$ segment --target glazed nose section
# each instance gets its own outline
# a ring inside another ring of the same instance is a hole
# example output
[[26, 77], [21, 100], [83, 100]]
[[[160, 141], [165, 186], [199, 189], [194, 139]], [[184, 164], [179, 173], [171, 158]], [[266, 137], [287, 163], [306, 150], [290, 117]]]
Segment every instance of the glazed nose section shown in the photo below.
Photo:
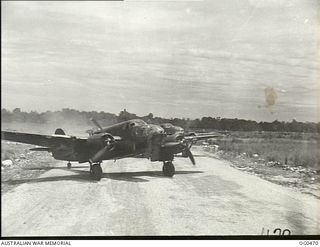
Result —
[[150, 125], [150, 133], [154, 136], [164, 136], [166, 135], [164, 129], [161, 127], [157, 125]]
[[133, 128], [133, 135], [139, 138], [150, 138], [154, 136], [164, 136], [166, 135], [163, 128], [159, 126], [155, 125], [148, 125], [144, 126], [137, 126]]

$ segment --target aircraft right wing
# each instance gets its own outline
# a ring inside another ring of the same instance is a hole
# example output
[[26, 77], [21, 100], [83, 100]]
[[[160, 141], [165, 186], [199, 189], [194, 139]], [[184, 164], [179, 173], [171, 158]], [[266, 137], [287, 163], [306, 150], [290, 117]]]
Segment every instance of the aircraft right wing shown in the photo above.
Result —
[[202, 135], [198, 135], [186, 136], [185, 135], [184, 140], [194, 142], [201, 140], [204, 140], [213, 138], [222, 137], [221, 135], [213, 134], [206, 134]]

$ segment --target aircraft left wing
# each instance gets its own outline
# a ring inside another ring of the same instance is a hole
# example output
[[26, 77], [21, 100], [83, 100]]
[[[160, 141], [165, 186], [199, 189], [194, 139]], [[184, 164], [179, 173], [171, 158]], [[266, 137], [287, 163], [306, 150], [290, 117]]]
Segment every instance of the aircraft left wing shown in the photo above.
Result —
[[70, 136], [64, 135], [46, 135], [34, 134], [17, 132], [1, 131], [1, 139], [4, 140], [23, 143], [35, 145], [44, 147], [53, 148], [62, 145], [73, 145], [80, 142], [83, 143], [86, 141], [86, 138], [78, 138]]

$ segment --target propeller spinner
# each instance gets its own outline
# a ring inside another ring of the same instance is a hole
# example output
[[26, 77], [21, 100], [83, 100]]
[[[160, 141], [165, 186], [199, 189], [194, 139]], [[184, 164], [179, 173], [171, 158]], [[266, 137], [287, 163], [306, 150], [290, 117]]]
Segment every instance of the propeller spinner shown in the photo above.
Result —
[[98, 142], [99, 142], [102, 147], [101, 149], [94, 154], [90, 160], [92, 164], [93, 163], [100, 162], [103, 158], [109, 151], [113, 150], [114, 146], [114, 139], [112, 135], [108, 134], [104, 134], [99, 137], [100, 138], [95, 140]]

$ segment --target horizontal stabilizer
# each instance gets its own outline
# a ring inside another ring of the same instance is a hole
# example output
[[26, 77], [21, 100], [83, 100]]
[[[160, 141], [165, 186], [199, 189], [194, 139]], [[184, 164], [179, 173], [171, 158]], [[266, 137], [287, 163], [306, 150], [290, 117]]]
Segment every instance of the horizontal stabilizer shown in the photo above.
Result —
[[52, 150], [49, 148], [37, 147], [39, 148], [32, 148], [28, 150], [33, 151], [46, 151], [50, 152]]

